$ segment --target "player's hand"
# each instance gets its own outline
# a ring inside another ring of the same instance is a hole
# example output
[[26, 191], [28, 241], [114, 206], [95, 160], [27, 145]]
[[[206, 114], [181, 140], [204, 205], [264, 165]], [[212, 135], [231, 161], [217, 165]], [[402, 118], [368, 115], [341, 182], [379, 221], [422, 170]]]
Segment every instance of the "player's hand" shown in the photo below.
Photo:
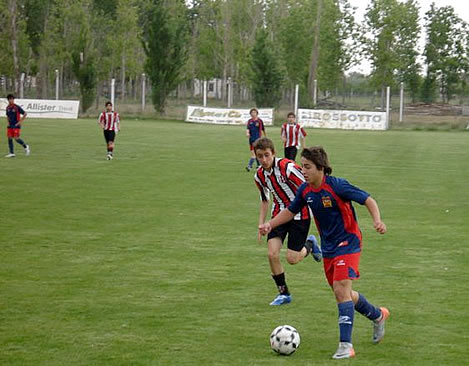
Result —
[[272, 229], [270, 222], [269, 222], [259, 225], [258, 230], [259, 228], [259, 236], [263, 236], [269, 234]]
[[381, 221], [376, 221], [378, 222], [374, 222], [373, 225], [375, 229], [378, 233], [382, 234], [386, 233], [387, 229], [385, 223]]

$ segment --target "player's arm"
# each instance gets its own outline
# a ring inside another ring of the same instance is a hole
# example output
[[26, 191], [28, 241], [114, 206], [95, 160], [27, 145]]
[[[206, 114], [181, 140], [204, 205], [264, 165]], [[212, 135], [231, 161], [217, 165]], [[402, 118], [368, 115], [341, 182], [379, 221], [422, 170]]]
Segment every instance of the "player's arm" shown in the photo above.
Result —
[[104, 121], [103, 114], [100, 114], [99, 118], [98, 119], [98, 123], [100, 126], [100, 127], [104, 129]]
[[288, 142], [287, 141], [286, 137], [285, 128], [286, 127], [282, 126], [281, 131], [281, 138], [284, 143]]
[[384, 234], [386, 231], [386, 225], [381, 220], [380, 211], [377, 202], [370, 196], [365, 200], [365, 205], [368, 210], [373, 221], [373, 225], [376, 231], [380, 233], [380, 234]]
[[274, 228], [286, 223], [290, 221], [294, 218], [295, 214], [292, 212], [287, 208], [287, 209], [282, 210], [276, 217], [267, 222], [263, 224], [259, 225], [259, 235], [265, 235], [269, 233]]
[[[259, 221], [259, 226], [263, 225], [265, 222], [265, 221], [267, 214], [269, 205], [269, 201], [267, 201], [261, 200], [260, 202]], [[262, 236], [259, 231], [258, 236], [258, 241], [261, 241], [261, 236]]]
[[117, 114], [116, 122], [117, 126], [116, 133], [120, 131], [121, 127], [120, 118], [120, 116], [121, 115]]

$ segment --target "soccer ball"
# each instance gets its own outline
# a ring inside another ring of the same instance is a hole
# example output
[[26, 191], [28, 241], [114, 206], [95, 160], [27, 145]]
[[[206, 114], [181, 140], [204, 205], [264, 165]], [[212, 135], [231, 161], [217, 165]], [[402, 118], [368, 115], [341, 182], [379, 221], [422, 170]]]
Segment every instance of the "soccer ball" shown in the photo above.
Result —
[[300, 336], [297, 330], [293, 327], [289, 325], [283, 325], [275, 328], [272, 332], [270, 336], [270, 342], [272, 350], [280, 354], [285, 355], [291, 355], [296, 351], [300, 344]]

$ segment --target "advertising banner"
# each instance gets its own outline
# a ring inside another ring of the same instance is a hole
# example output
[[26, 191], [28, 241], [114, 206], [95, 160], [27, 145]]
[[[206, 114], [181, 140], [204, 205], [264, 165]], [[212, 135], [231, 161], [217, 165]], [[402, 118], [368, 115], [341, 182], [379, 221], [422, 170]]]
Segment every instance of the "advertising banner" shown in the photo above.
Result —
[[340, 129], [363, 130], [386, 130], [388, 127], [387, 117], [385, 112], [350, 111], [346, 110], [326, 110], [298, 109], [298, 122], [302, 127], [325, 128]]
[[[15, 99], [15, 103], [23, 108], [28, 115], [29, 118], [46, 118], [69, 119], [77, 119], [79, 110], [79, 101], [65, 100], [20, 99]], [[0, 115], [5, 116], [4, 112], [8, 102], [6, 99], [0, 99]]]
[[[200, 123], [217, 124], [240, 125], [245, 125], [247, 121], [251, 118], [249, 114], [250, 109], [218, 108], [213, 108], [197, 106], [189, 106], [187, 108], [186, 121], [189, 122]], [[268, 126], [273, 125], [273, 109], [258, 109], [259, 113], [259, 118]]]

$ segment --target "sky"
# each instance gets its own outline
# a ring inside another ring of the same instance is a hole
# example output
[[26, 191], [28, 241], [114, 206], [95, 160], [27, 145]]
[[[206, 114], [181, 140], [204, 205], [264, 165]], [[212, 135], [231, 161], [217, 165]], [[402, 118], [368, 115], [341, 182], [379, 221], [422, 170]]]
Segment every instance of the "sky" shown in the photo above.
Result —
[[[469, 0], [416, 0], [420, 6], [420, 19], [422, 31], [420, 43], [420, 52], [422, 52], [425, 43], [424, 22], [424, 15], [430, 8], [431, 3], [435, 2], [437, 7], [452, 6], [455, 10], [455, 12], [460, 18], [469, 23]], [[356, 19], [360, 24], [369, 2], [369, 0], [349, 0], [352, 6], [357, 8], [356, 15]], [[366, 61], [361, 64], [356, 66], [350, 70], [367, 74], [370, 72], [370, 64]]]

